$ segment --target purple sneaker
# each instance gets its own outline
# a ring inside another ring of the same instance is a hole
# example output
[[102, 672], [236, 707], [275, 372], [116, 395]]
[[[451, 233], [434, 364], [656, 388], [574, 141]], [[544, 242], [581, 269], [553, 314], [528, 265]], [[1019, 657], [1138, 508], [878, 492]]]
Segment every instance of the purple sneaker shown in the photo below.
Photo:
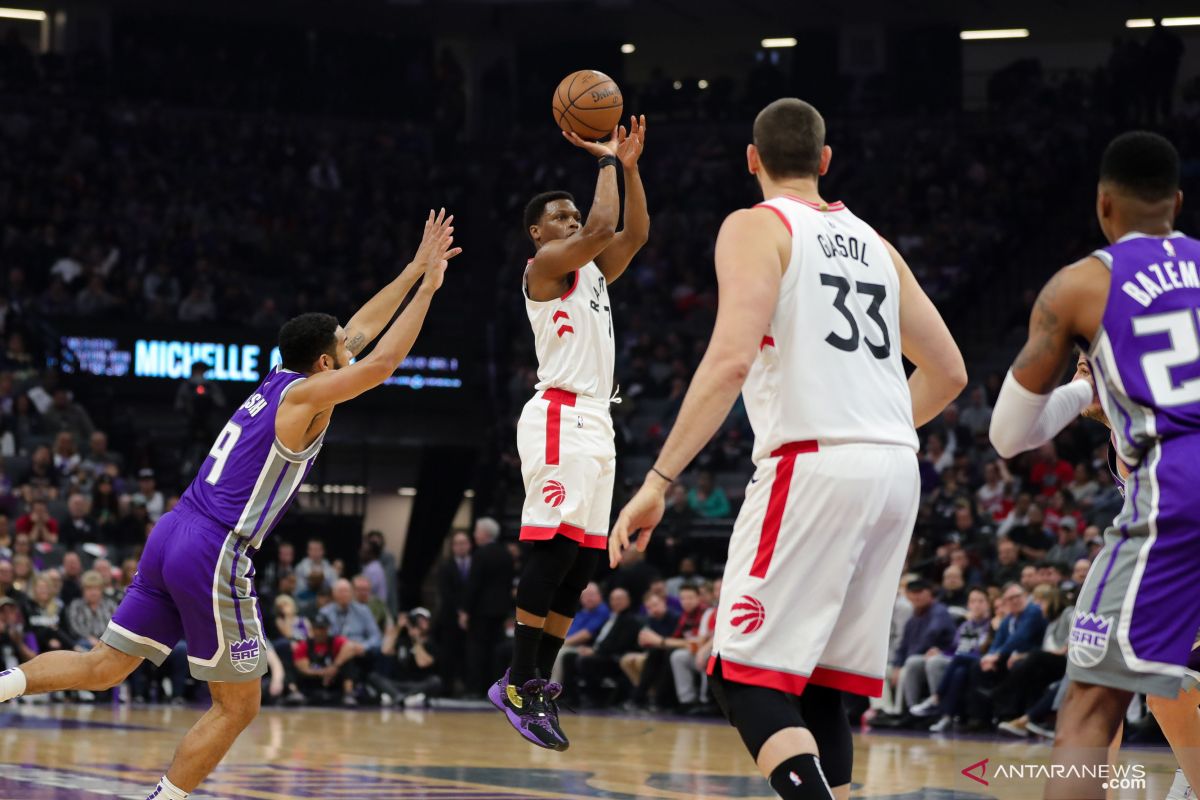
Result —
[[544, 693], [546, 681], [539, 679], [528, 680], [520, 689], [509, 683], [509, 670], [489, 688], [488, 697], [495, 707], [504, 712], [510, 725], [527, 740], [536, 745], [548, 749], [563, 749], [563, 743], [556, 734]]
[[561, 728], [559, 717], [559, 709], [557, 701], [563, 690], [562, 684], [548, 682], [543, 689], [543, 693], [552, 728], [555, 734], [560, 741], [560, 745], [554, 749], [565, 751], [570, 747], [570, 742]]

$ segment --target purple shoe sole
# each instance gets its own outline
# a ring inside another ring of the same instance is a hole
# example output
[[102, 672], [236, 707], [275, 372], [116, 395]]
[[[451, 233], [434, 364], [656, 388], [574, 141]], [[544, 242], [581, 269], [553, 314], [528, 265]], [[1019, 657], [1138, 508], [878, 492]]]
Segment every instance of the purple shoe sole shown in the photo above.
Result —
[[508, 722], [515, 731], [532, 744], [545, 749], [559, 749], [556, 745], [543, 742], [525, 727], [522, 718], [505, 703], [505, 689], [498, 680], [488, 689], [488, 698], [496, 708], [504, 713]]

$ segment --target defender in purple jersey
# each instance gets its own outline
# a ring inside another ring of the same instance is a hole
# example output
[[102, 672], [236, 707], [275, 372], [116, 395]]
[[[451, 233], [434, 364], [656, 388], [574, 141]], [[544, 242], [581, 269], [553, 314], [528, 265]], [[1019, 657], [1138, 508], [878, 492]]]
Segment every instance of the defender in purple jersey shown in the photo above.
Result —
[[[145, 658], [159, 665], [181, 639], [186, 641], [192, 676], [210, 682], [213, 707], [186, 735], [170, 768], [150, 796], [156, 800], [179, 800], [195, 789], [258, 712], [261, 677], [267, 672], [267, 641], [253, 584], [253, 556], [290, 504], [319, 451], [334, 406], [383, 383], [407, 355], [420, 330], [434, 293], [441, 286], [448, 261], [462, 251], [452, 247], [453, 219], [443, 212], [429, 214], [417, 254], [401, 274], [357, 312], [343, 329], [329, 314], [304, 314], [286, 323], [280, 332], [281, 365], [273, 369], [224, 426], [197, 475], [174, 510], [162, 516], [149, 536], [134, 580], [97, 647], [87, 654], [60, 651], [43, 654], [18, 669], [0, 673], [0, 702], [22, 695], [72, 689], [102, 690], [120, 684]], [[412, 300], [367, 356], [352, 364], [352, 360], [381, 333], [418, 281]]]
[[[1179, 155], [1165, 138], [1138, 131], [1115, 138], [1102, 160], [1097, 206], [1100, 225], [1110, 245], [1056, 274], [1041, 292], [1031, 318], [1029, 339], [1008, 375], [993, 413], [991, 436], [998, 453], [1007, 457], [1045, 442], [1097, 398], [1113, 425], [1117, 456], [1130, 467], [1123, 509], [1105, 535], [1105, 544], [1079, 594], [1068, 646], [1070, 688], [1058, 718], [1055, 761], [1075, 768], [1046, 783], [1047, 798], [1104, 797], [1103, 776], [1096, 771], [1135, 691], [1175, 699], [1200, 625], [1200, 585], [1194, 580], [1194, 564], [1200, 552], [1200, 506], [1190, 485], [1200, 465], [1200, 243], [1172, 229], [1181, 205]], [[1074, 341], [1083, 344], [1096, 385], [1080, 379], [1056, 390]], [[1191, 778], [1200, 777], [1200, 754], [1189, 754], [1181, 765]]]

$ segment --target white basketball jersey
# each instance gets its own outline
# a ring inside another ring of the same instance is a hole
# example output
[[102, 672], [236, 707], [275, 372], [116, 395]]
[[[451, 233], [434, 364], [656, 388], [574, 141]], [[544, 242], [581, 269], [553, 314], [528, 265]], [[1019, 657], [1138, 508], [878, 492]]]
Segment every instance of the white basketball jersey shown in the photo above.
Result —
[[524, 287], [526, 308], [535, 338], [535, 345], [538, 362], [538, 391], [555, 388], [592, 398], [607, 400], [612, 396], [615, 355], [612, 315], [604, 276], [594, 262], [590, 262], [575, 272], [571, 288], [560, 297], [549, 301], [530, 300], [527, 283]]
[[774, 209], [792, 233], [792, 250], [769, 329], [742, 391], [748, 415], [755, 434], [754, 460], [764, 459], [783, 444], [814, 439], [822, 444], [871, 443], [919, 447], [912, 419], [911, 399], [901, 355], [899, 327], [899, 280], [891, 257], [878, 233], [839, 203], [817, 204], [784, 195], [759, 204]]

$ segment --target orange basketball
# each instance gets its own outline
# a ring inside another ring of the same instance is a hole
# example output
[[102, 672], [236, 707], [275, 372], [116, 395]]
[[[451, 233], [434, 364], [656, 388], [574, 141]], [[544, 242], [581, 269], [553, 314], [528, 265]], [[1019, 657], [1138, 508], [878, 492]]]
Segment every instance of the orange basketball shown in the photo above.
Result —
[[597, 140], [609, 136], [622, 117], [623, 99], [620, 89], [610, 77], [598, 71], [585, 69], [573, 73], [565, 77], [556, 88], [552, 103], [553, 114], [558, 125], [565, 131], [573, 131], [584, 139]]

